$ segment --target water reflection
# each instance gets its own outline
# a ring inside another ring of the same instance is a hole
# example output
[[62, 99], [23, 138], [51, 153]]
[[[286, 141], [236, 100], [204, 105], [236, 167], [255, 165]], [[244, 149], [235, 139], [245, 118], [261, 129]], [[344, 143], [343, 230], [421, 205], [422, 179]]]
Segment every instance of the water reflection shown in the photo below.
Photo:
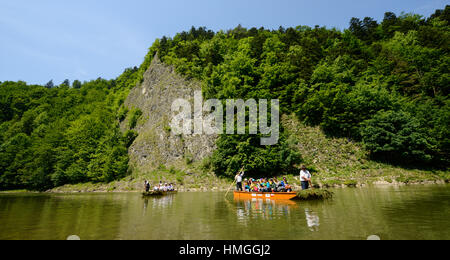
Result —
[[147, 211], [149, 199], [145, 197], [143, 199], [144, 204], [143, 209], [143, 216], [145, 216]]
[[[289, 219], [293, 216], [298, 216], [300, 211], [300, 206], [298, 202], [292, 201], [279, 201], [275, 200], [253, 199], [251, 200], [237, 199], [235, 200], [236, 208], [236, 214], [240, 223], [248, 223], [249, 221], [260, 220], [270, 220]], [[306, 224], [311, 232], [318, 232], [320, 225], [320, 218], [317, 213], [309, 208], [304, 208]]]
[[271, 220], [288, 217], [292, 214], [292, 210], [300, 208], [296, 202], [292, 201], [280, 201], [260, 199], [253, 199], [249, 200], [241, 199], [236, 199], [235, 201], [237, 212], [238, 220], [242, 222], [249, 220], [261, 219], [264, 220]]
[[153, 211], [165, 209], [171, 207], [174, 201], [175, 194], [171, 194], [173, 195], [168, 195], [161, 197], [144, 197], [143, 200], [143, 215], [145, 216], [147, 212], [149, 201], [151, 201], [151, 207]]
[[309, 228], [312, 232], [316, 232], [319, 231], [320, 223], [320, 219], [317, 213], [307, 208], [305, 208], [305, 212], [307, 224]]
[[322, 202], [304, 202], [260, 200], [227, 200], [224, 193], [181, 193], [165, 197], [144, 199], [138, 194], [93, 194], [61, 195], [57, 194], [45, 195], [0, 195], [0, 239], [58, 239], [65, 240], [70, 235], [78, 235], [82, 240], [97, 239], [160, 239], [203, 240], [208, 239], [231, 240], [235, 239], [244, 240], [296, 239], [309, 240], [336, 239], [349, 239], [366, 240], [368, 236], [375, 234], [384, 239], [450, 239], [450, 186], [413, 187], [394, 188], [337, 189], [333, 200]]

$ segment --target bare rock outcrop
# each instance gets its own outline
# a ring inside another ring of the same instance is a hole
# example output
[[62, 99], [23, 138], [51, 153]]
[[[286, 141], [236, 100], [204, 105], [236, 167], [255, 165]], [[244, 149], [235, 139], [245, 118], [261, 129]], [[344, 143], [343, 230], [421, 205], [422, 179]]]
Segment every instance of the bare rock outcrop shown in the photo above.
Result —
[[[176, 135], [172, 133], [169, 125], [172, 118], [172, 114], [171, 107], [174, 100], [182, 98], [190, 101], [193, 108], [194, 92], [202, 89], [199, 81], [187, 79], [174, 71], [174, 67], [162, 63], [156, 55], [145, 74], [143, 83], [131, 90], [124, 104], [130, 109], [140, 109], [143, 113], [134, 130], [139, 134], [129, 150], [130, 160], [130, 165], [140, 172], [148, 172], [161, 165], [179, 167], [183, 168], [187, 163], [187, 161], [199, 161], [212, 154], [215, 148], [216, 136], [200, 135], [202, 136], [184, 135]], [[127, 121], [122, 123], [122, 129], [126, 128]]]

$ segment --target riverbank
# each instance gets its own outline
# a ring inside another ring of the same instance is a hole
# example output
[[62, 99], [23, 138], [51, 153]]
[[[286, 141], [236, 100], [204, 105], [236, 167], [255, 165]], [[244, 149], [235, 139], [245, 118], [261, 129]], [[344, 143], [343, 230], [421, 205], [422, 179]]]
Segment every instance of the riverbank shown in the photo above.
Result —
[[[368, 177], [365, 182], [358, 181], [354, 179], [334, 178], [327, 176], [321, 176], [317, 174], [313, 182], [314, 188], [350, 188], [380, 186], [397, 186], [420, 185], [441, 185], [449, 183], [450, 176], [439, 178], [439, 176], [429, 176], [429, 178], [425, 178], [421, 175], [413, 174], [404, 174], [396, 177], [382, 177], [376, 178], [372, 177]], [[106, 193], [115, 192], [119, 193], [136, 192], [141, 192], [143, 188], [143, 184], [146, 179], [155, 185], [160, 181], [152, 181], [152, 178], [147, 178], [143, 177], [137, 178], [128, 177], [123, 180], [106, 184], [98, 183], [88, 183], [62, 186], [46, 191], [46, 193]], [[233, 183], [229, 180], [223, 179], [213, 176], [195, 176], [191, 175], [183, 178], [184, 183], [182, 184], [168, 176], [168, 178], [163, 180], [169, 182], [178, 183], [177, 187], [180, 192], [208, 192], [212, 191], [219, 192], [227, 191], [230, 187], [234, 188]], [[287, 179], [293, 186], [295, 190], [301, 190], [301, 186], [296, 176], [288, 175]], [[21, 193], [34, 193], [33, 191], [21, 190], [13, 190], [11, 191], [0, 191], [0, 194]]]
[[[174, 183], [180, 192], [191, 192], [226, 191], [234, 186], [232, 180], [219, 177], [212, 173], [205, 173], [200, 164], [194, 164], [180, 171], [173, 167], [168, 169], [164, 167], [160, 168], [148, 173], [135, 172], [132, 176], [108, 184], [90, 183], [71, 185], [67, 185], [49, 190], [50, 193], [105, 192], [139, 192], [143, 190], [145, 180], [149, 181], [153, 186], [158, 184], [160, 181], [164, 183]], [[311, 167], [311, 172], [313, 176], [313, 185], [317, 188], [336, 188], [378, 186], [394, 186], [417, 185], [444, 184], [450, 182], [450, 171], [429, 171], [413, 169], [413, 170], [371, 162], [367, 162], [367, 167], [349, 168], [342, 168], [331, 171], [327, 169]], [[281, 175], [278, 179], [285, 177], [295, 190], [301, 190], [301, 184], [298, 176], [290, 175]]]
[[[130, 187], [128, 183], [122, 183], [118, 182], [113, 190], [108, 184], [91, 184], [93, 183], [74, 185], [68, 185], [60, 187], [47, 191], [47, 193], [96, 193], [115, 192], [119, 193], [134, 192], [142, 192], [143, 189], [138, 187]], [[379, 186], [398, 186], [431, 185], [444, 185], [448, 183], [448, 181], [428, 181], [405, 183], [380, 181], [372, 183], [342, 184], [324, 185], [318, 184], [314, 184], [314, 188], [359, 188]], [[226, 186], [216, 187], [198, 187], [198, 185], [188, 186], [179, 186], [178, 188], [179, 192], [222, 192], [227, 191], [232, 183], [230, 183]], [[294, 190], [301, 190], [301, 186], [297, 184], [294, 184]]]
[[[35, 194], [44, 193], [66, 194], [77, 193], [138, 193], [142, 192], [143, 188], [133, 188], [128, 185], [128, 183], [123, 183], [119, 184], [125, 188], [117, 188], [111, 189], [110, 184], [101, 184], [85, 183], [87, 184], [67, 185], [49, 190], [44, 192], [40, 192], [25, 190], [20, 190], [0, 191], [0, 194], [37, 193]], [[449, 184], [449, 181], [427, 181], [407, 183], [380, 181], [368, 184], [363, 184], [321, 185], [315, 184], [313, 188], [354, 188], [377, 187], [387, 186], [396, 187], [410, 186], [443, 185]], [[179, 192], [224, 192], [230, 188], [226, 186], [212, 188], [208, 187], [186, 186], [182, 186], [177, 188]], [[295, 191], [301, 190], [301, 186], [293, 184]], [[234, 186], [232, 186], [233, 190]]]

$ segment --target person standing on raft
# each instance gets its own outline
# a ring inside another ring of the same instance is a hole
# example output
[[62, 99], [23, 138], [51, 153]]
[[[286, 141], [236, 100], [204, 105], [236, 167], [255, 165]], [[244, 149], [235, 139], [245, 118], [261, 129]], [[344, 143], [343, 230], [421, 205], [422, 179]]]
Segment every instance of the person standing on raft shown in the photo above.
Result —
[[310, 185], [312, 178], [311, 174], [307, 169], [305, 165], [303, 165], [301, 169], [300, 176], [301, 183], [302, 189], [303, 190], [308, 190], [310, 187]]
[[149, 193], [147, 192], [149, 192], [151, 187], [150, 188], [150, 184], [146, 179], [145, 182], [145, 186], [144, 184], [145, 192]]
[[235, 176], [236, 184], [237, 191], [241, 191], [242, 193], [243, 189], [243, 187], [242, 183], [244, 174], [245, 176], [245, 172], [243, 169]]

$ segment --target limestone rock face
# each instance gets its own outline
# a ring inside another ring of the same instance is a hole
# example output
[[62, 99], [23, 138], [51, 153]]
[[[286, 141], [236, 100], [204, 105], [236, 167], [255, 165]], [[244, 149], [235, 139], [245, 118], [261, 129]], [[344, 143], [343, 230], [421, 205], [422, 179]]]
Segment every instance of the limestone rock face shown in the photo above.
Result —
[[[201, 83], [195, 80], [189, 80], [175, 72], [174, 68], [161, 62], [158, 57], [155, 57], [145, 74], [143, 83], [131, 90], [124, 104], [130, 109], [140, 109], [143, 113], [134, 130], [139, 134], [129, 150], [130, 160], [130, 165], [142, 172], [148, 172], [161, 165], [179, 167], [183, 168], [187, 160], [199, 161], [212, 154], [215, 149], [215, 143], [218, 136], [204, 135], [176, 135], [171, 131], [170, 124], [172, 117], [171, 107], [174, 100], [181, 98], [188, 100], [194, 108], [194, 91], [201, 91]], [[122, 124], [122, 130], [125, 130], [127, 126], [127, 119]]]

